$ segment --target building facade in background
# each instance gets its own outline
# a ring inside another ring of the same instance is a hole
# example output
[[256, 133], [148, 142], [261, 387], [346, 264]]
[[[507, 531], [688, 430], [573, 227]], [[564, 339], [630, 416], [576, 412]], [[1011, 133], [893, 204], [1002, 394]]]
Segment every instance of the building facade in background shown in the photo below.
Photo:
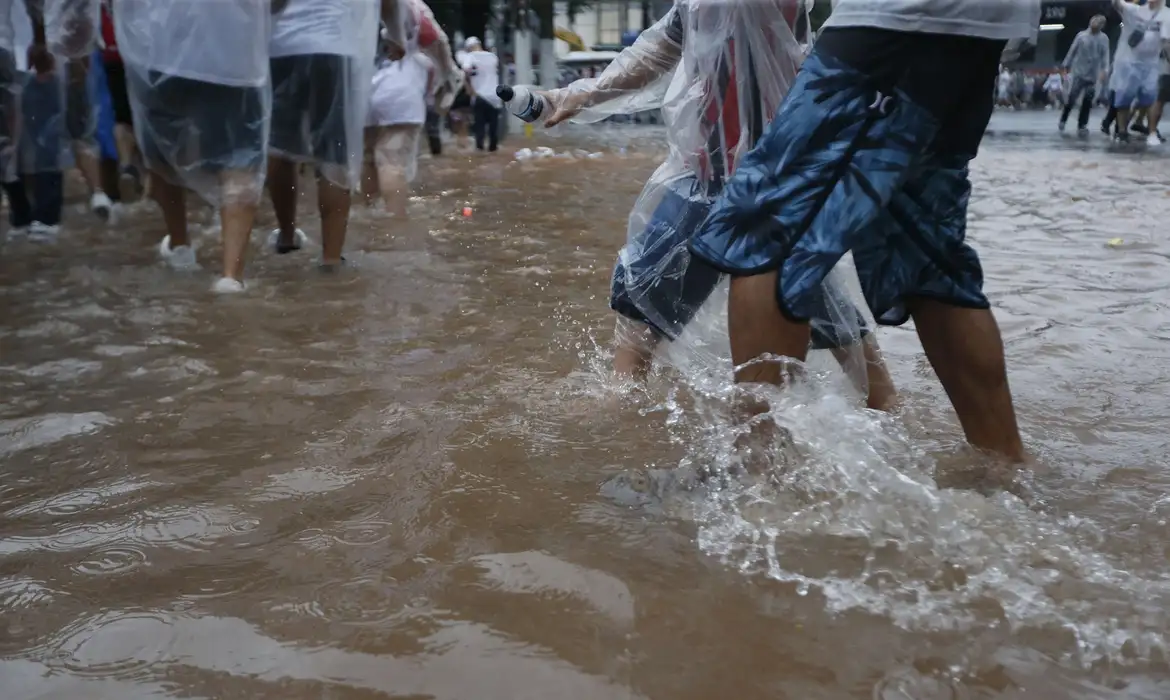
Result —
[[[1040, 70], [1057, 67], [1063, 59], [1077, 33], [1086, 28], [1092, 15], [1101, 14], [1107, 17], [1106, 32], [1115, 48], [1120, 32], [1120, 16], [1113, 10], [1111, 0], [1043, 0], [1041, 22], [1036, 44], [1025, 51], [1014, 65], [1019, 68]], [[612, 47], [621, 45], [628, 32], [643, 29], [644, 15], [652, 22], [663, 16], [671, 5], [670, 0], [653, 0], [644, 8], [642, 2], [626, 0], [598, 0], [571, 18], [568, 14], [568, 2], [556, 2], [556, 27], [575, 34], [586, 47], [603, 46]], [[561, 56], [571, 49], [565, 41], [558, 41], [557, 52]], [[823, 5], [826, 10], [832, 0], [815, 0], [818, 6]]]
[[[555, 2], [556, 27], [567, 30], [578, 36], [585, 47], [603, 46], [612, 47], [621, 46], [624, 37], [628, 39], [629, 32], [644, 29], [644, 19], [652, 23], [666, 14], [672, 4], [669, 0], [652, 0], [644, 6], [641, 1], [597, 0], [570, 19], [568, 12], [568, 2]], [[561, 56], [571, 50], [565, 41], [558, 41], [557, 52]]]

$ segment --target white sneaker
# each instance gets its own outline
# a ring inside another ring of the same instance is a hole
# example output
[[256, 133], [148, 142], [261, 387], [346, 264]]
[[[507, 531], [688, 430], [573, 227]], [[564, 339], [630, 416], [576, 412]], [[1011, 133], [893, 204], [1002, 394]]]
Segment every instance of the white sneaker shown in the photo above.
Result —
[[7, 235], [7, 240], [17, 240], [25, 238], [29, 232], [29, 227], [25, 226], [26, 227], [14, 227], [9, 229]]
[[172, 248], [170, 244], [170, 238], [168, 234], [162, 241], [159, 246], [159, 252], [160, 256], [167, 265], [173, 269], [178, 270], [191, 270], [199, 268], [194, 249], [189, 245], [180, 246]]
[[1161, 145], [1162, 142], [1159, 138], [1156, 133], [1152, 133], [1148, 135], [1146, 141], [1147, 145], [1154, 146]]
[[39, 222], [34, 221], [28, 228], [27, 234], [30, 241], [45, 242], [55, 241], [59, 233], [59, 226], [55, 225], [49, 225]]
[[232, 278], [222, 277], [213, 284], [211, 291], [217, 294], [232, 294], [244, 292], [246, 288], [244, 284], [240, 281]]
[[295, 230], [294, 239], [294, 248], [279, 248], [278, 245], [280, 233], [280, 229], [275, 229], [269, 233], [267, 243], [268, 247], [278, 254], [293, 252], [302, 248], [308, 243], [308, 236], [299, 228]]
[[105, 193], [99, 190], [94, 192], [91, 198], [90, 205], [90, 210], [102, 219], [108, 221], [113, 207], [113, 202]]

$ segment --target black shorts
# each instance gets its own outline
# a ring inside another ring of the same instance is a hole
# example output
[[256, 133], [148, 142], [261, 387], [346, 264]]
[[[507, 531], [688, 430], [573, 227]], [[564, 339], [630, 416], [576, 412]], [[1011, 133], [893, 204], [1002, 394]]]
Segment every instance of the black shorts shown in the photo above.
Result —
[[451, 106], [451, 110], [462, 109], [469, 109], [471, 106], [471, 99], [469, 94], [465, 88], [459, 91], [454, 100]]
[[14, 55], [6, 50], [0, 48], [0, 183], [12, 182], [16, 177], [15, 139], [14, 126], [18, 112], [18, 95], [19, 85]]
[[273, 150], [294, 158], [309, 159], [324, 164], [348, 165], [350, 161], [349, 132], [350, 107], [346, 88], [352, 88], [352, 58], [326, 53], [273, 58], [270, 63], [273, 89], [273, 104], [270, 143]]
[[133, 125], [133, 115], [127, 90], [125, 66], [120, 62], [109, 61], [105, 65], [107, 80], [107, 85], [111, 100], [115, 124]]
[[1158, 93], [1157, 101], [1163, 104], [1170, 103], [1170, 75], [1164, 74], [1159, 76]]
[[143, 71], [128, 65], [126, 73], [128, 91], [141, 109], [136, 130], [143, 155], [148, 165], [174, 170], [205, 169], [213, 171], [258, 169], [264, 164], [266, 151], [265, 134], [267, 87], [244, 87], [223, 85], [163, 74], [157, 71]]

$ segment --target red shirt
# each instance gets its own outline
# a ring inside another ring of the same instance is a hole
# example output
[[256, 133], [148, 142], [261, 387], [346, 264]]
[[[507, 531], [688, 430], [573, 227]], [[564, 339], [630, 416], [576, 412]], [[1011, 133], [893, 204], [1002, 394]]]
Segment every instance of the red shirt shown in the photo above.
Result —
[[103, 60], [107, 63], [121, 63], [121, 58], [117, 45], [117, 41], [111, 7], [109, 1], [101, 3], [101, 43]]

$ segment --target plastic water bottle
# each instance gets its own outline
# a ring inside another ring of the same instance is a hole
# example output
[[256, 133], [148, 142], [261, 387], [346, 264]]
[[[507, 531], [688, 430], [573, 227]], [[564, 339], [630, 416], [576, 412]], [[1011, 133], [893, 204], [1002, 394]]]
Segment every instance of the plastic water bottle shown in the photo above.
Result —
[[506, 104], [509, 111], [517, 117], [526, 122], [535, 122], [552, 109], [546, 98], [523, 86], [511, 86], [501, 85], [496, 88], [496, 95]]

